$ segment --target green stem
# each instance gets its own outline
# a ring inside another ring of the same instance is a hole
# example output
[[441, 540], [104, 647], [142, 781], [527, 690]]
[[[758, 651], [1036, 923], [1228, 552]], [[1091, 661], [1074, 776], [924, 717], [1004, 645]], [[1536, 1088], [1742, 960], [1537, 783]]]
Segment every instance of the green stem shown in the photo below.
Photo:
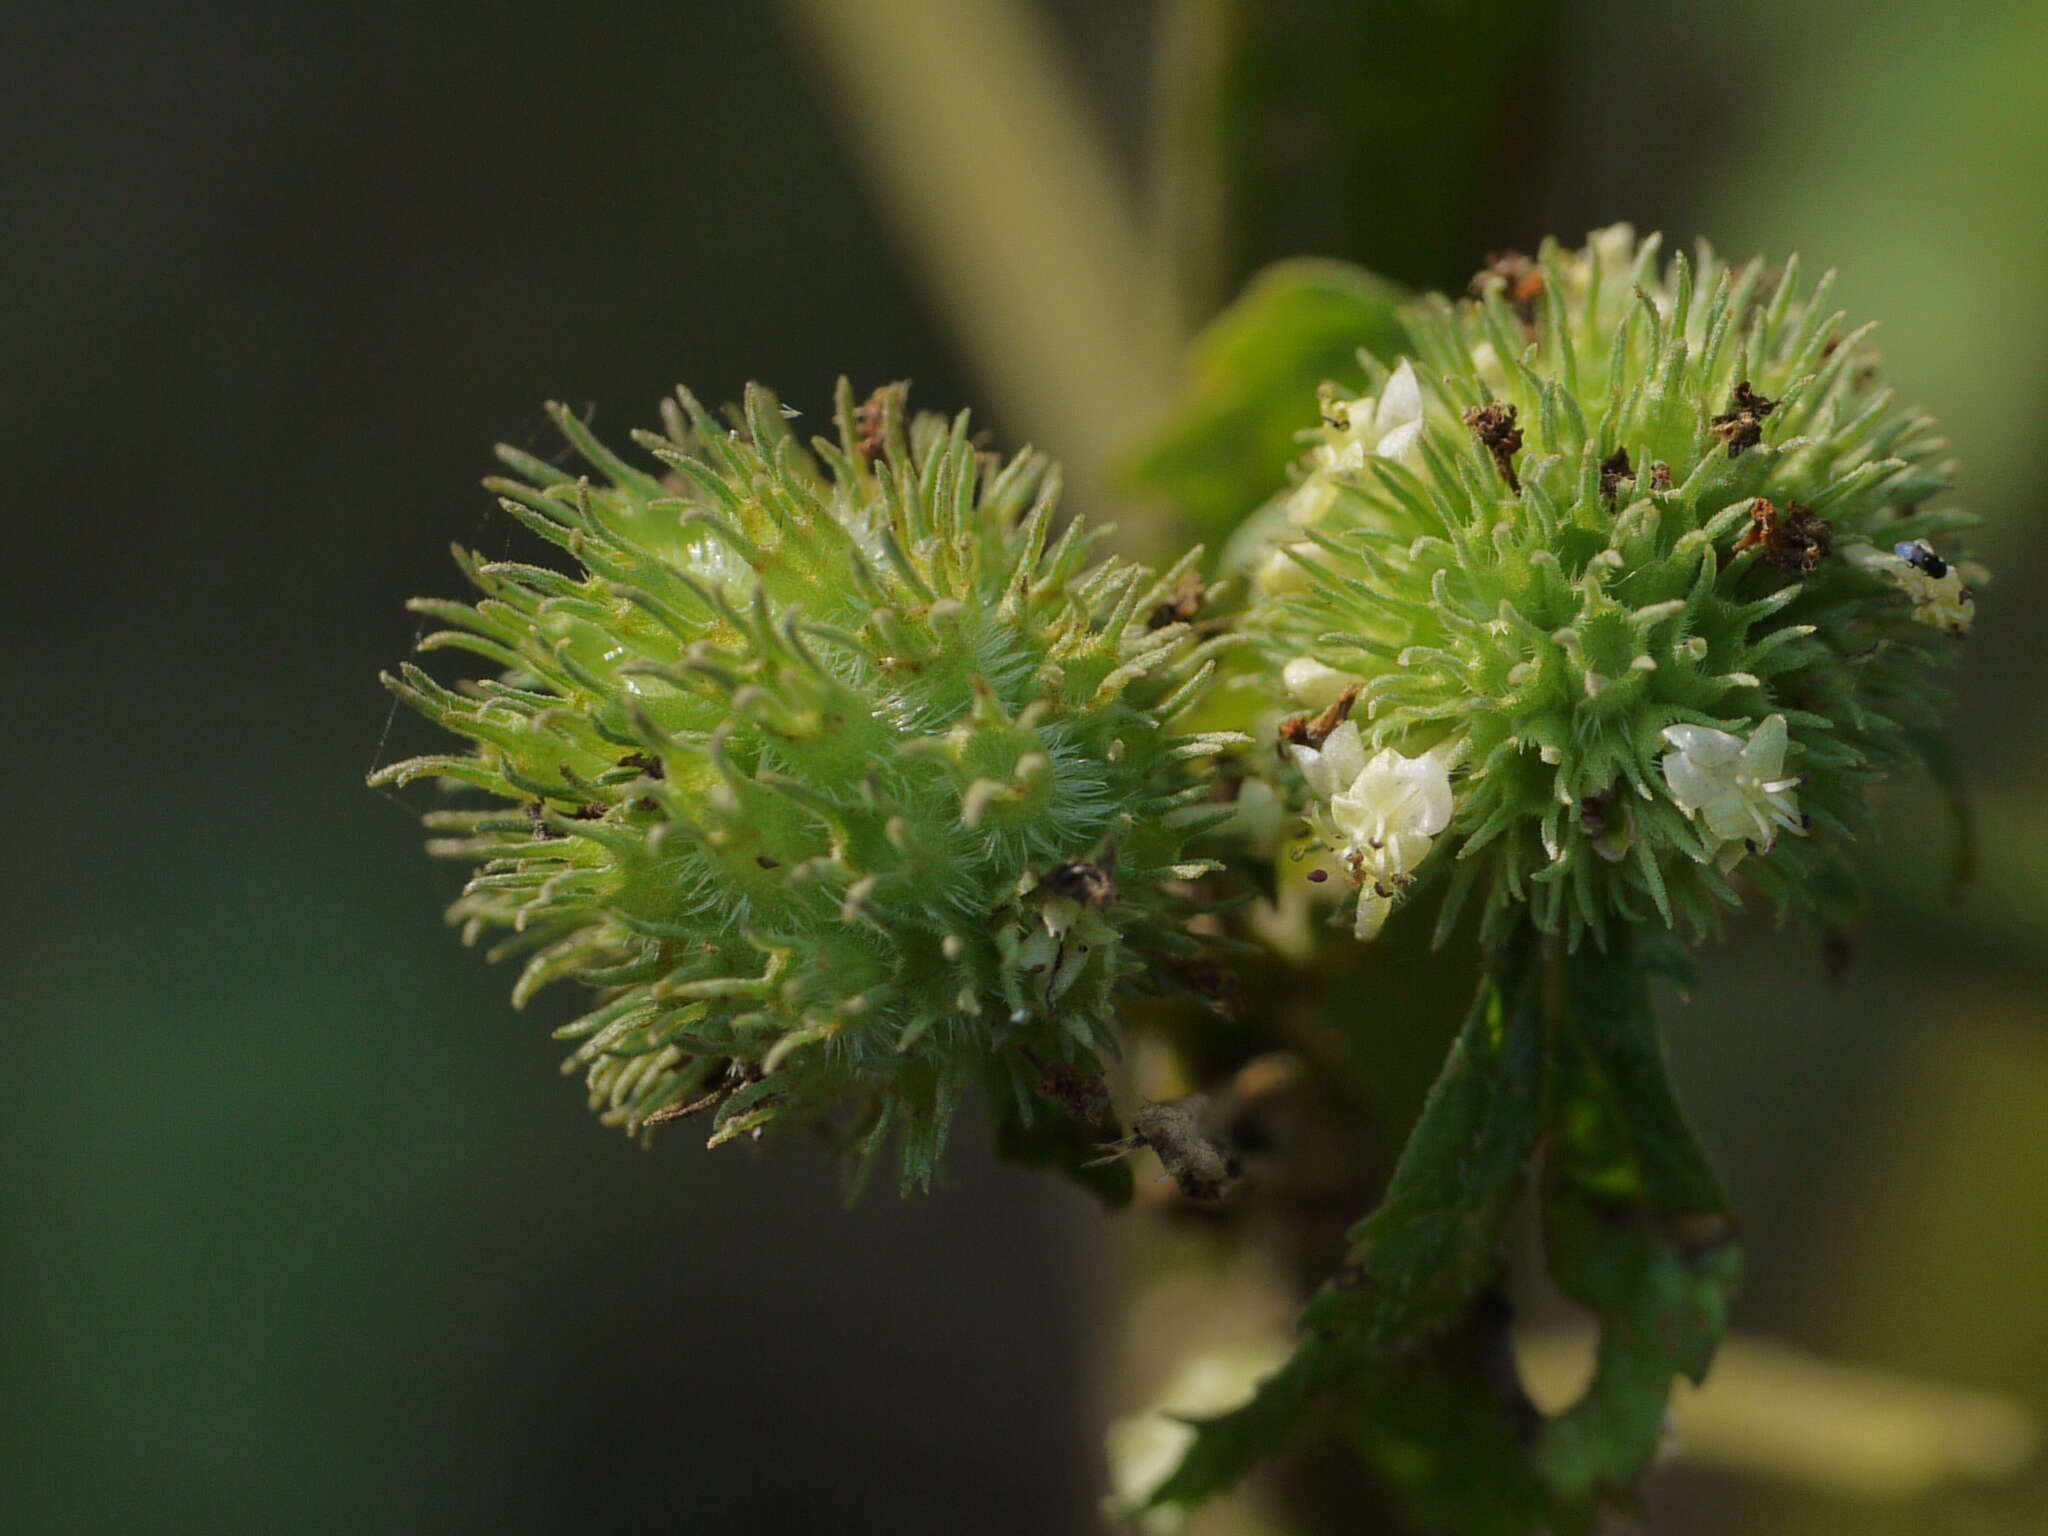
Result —
[[[1649, 999], [1650, 954], [1629, 937], [1572, 954], [1523, 923], [1490, 955], [1485, 982], [1414, 1128], [1380, 1207], [1352, 1230], [1346, 1267], [1307, 1307], [1298, 1352], [1242, 1410], [1202, 1424], [1191, 1451], [1156, 1503], [1198, 1503], [1316, 1424], [1347, 1437], [1419, 1522], [1480, 1534], [1589, 1531], [1599, 1502], [1629, 1489], [1655, 1454], [1674, 1377], [1701, 1378], [1718, 1342], [1740, 1266], [1726, 1199], [1684, 1121], [1672, 1090]], [[1541, 1421], [1522, 1394], [1507, 1345], [1508, 1312], [1501, 1295], [1500, 1233], [1539, 1147], [1542, 1151], [1541, 1204], [1549, 1267], [1563, 1292], [1594, 1312], [1602, 1325], [1597, 1370], [1583, 1399], [1553, 1421]]]
[[1730, 1205], [1678, 1105], [1651, 1005], [1648, 977], [1625, 930], [1604, 953], [1587, 948], [1559, 965], [1570, 996], [1553, 1050], [1551, 1130], [1543, 1177], [1543, 1221], [1549, 1269], [1564, 1293], [1597, 1314], [1602, 1329], [1596, 1374], [1583, 1399], [1545, 1427], [1537, 1457], [1549, 1482], [1571, 1497], [1632, 1484], [1655, 1454], [1673, 1379], [1702, 1379], [1721, 1336], [1742, 1265]]

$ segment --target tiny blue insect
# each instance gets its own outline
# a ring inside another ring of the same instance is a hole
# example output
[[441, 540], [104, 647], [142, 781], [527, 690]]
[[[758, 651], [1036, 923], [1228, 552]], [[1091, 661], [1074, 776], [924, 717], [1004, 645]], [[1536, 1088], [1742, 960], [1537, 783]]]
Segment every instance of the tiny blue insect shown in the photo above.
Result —
[[1894, 552], [1897, 557], [1916, 567], [1930, 577], [1938, 580], [1948, 573], [1947, 563], [1923, 540], [1897, 543]]

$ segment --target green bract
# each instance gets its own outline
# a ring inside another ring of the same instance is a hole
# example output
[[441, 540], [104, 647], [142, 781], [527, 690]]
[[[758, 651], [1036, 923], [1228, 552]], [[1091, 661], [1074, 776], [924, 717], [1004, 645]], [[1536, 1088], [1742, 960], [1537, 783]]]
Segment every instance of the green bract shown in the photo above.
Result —
[[[1943, 443], [1926, 417], [1895, 407], [1867, 338], [1829, 306], [1830, 277], [1803, 293], [1797, 265], [1730, 267], [1705, 250], [1660, 265], [1658, 242], [1615, 227], [1580, 250], [1504, 259], [1475, 282], [1476, 301], [1429, 298], [1402, 313], [1413, 354], [1391, 369], [1367, 357], [1368, 398], [1324, 398], [1324, 424], [1293, 493], [1268, 514], [1250, 624], [1296, 705], [1325, 715], [1294, 723], [1295, 755], [1315, 780], [1358, 777], [1356, 793], [1329, 795], [1316, 823], [1362, 888], [1361, 932], [1408, 881], [1449, 869], [1445, 926], [1474, 886], [1485, 894], [1487, 933], [1497, 938], [1518, 910], [1575, 939], [1619, 921], [1684, 919], [1703, 930], [1738, 901], [1736, 873], [1784, 908], [1822, 906], [1848, 885], [1841, 843], [1868, 826], [1871, 783], [1934, 745], [1944, 691], [1935, 664], [1970, 623], [1972, 573], [1948, 537], [1972, 519], [1929, 501], [1949, 483]], [[1448, 774], [1454, 805], [1445, 828], [1426, 815], [1432, 775]]]
[[381, 770], [377, 783], [437, 778], [486, 792], [500, 805], [431, 814], [435, 852], [480, 866], [450, 913], [469, 939], [503, 934], [492, 954], [527, 956], [514, 1001], [563, 976], [596, 989], [596, 1007], [562, 1031], [605, 1119], [633, 1130], [712, 1108], [714, 1144], [784, 1116], [829, 1117], [858, 1140], [863, 1174], [892, 1134], [901, 1134], [904, 1180], [927, 1180], [956, 1106], [977, 1079], [1028, 1120], [1035, 1095], [1075, 1100], [1115, 1047], [1113, 1006], [1120, 989], [1150, 983], [1195, 949], [1187, 840], [1213, 819], [1190, 765], [1225, 742], [1172, 729], [1208, 674], [1206, 651], [1167, 601], [1187, 563], [1161, 577], [1115, 560], [1089, 564], [1092, 536], [1076, 522], [1052, 537], [1058, 472], [1034, 452], [1003, 462], [969, 443], [966, 419], [904, 418], [900, 387], [859, 406], [841, 385], [837, 441], [801, 445], [772, 396], [756, 388], [728, 429], [683, 395], [664, 408], [666, 433], [637, 436], [665, 476], [622, 462], [558, 407], [555, 418], [600, 479], [593, 484], [509, 448], [499, 454], [523, 479], [490, 481], [510, 513], [580, 563], [575, 573], [457, 554], [482, 600], [413, 605], [448, 626], [421, 646], [472, 650], [503, 672], [450, 689], [410, 665], [388, 683], [407, 703], [472, 743], [468, 754], [419, 758]]

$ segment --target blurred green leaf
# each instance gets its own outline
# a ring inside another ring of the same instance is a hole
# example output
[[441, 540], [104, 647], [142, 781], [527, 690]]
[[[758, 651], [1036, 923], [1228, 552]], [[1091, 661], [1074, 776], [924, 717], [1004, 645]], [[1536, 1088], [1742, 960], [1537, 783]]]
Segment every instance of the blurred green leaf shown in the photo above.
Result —
[[1197, 1433], [1173, 1473], [1146, 1501], [1146, 1508], [1196, 1507], [1239, 1483], [1256, 1465], [1295, 1442], [1318, 1419], [1324, 1396], [1347, 1378], [1354, 1363], [1343, 1346], [1328, 1338], [1306, 1337], [1284, 1366], [1264, 1380], [1250, 1402], [1225, 1414], [1192, 1422]]
[[1978, 844], [1974, 814], [1964, 767], [1949, 733], [1936, 730], [1920, 730], [1907, 733], [1927, 770], [1930, 783], [1940, 796], [1947, 814], [1953, 852], [1953, 873], [1949, 896], [1958, 898], [1972, 883], [1977, 872]]
[[1381, 1207], [1351, 1230], [1346, 1269], [1310, 1303], [1303, 1321], [1309, 1332], [1338, 1334], [1377, 1354], [1403, 1349], [1456, 1318], [1498, 1271], [1498, 1236], [1542, 1127], [1545, 1036], [1542, 978], [1536, 936], [1523, 930], [1502, 947], [1407, 1144]]
[[1382, 278], [1340, 261], [1304, 258], [1280, 262], [1264, 270], [1190, 345], [1182, 391], [1161, 426], [1130, 463], [1129, 478], [1139, 487], [1168, 499], [1200, 538], [1217, 542], [1286, 483], [1286, 469], [1299, 454], [1297, 435], [1318, 422], [1317, 386], [1326, 379], [1362, 388], [1359, 348], [1392, 358], [1406, 345], [1395, 311], [1404, 293]]

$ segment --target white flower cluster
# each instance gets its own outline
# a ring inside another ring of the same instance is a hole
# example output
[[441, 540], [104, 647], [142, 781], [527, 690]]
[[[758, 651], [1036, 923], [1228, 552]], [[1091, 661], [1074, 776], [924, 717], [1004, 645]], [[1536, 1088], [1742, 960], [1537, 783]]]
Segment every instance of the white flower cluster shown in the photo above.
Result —
[[[1447, 763], [1431, 752], [1412, 758], [1388, 748], [1368, 758], [1358, 725], [1346, 719], [1316, 747], [1294, 744], [1287, 749], [1302, 773], [1312, 797], [1307, 817], [1311, 830], [1338, 858], [1359, 895], [1354, 932], [1361, 941], [1377, 937], [1396, 901], [1451, 820], [1453, 800]], [[1808, 827], [1795, 795], [1801, 779], [1783, 771], [1789, 735], [1784, 715], [1770, 715], [1747, 737], [1699, 725], [1674, 725], [1661, 732], [1669, 748], [1661, 762], [1672, 802], [1704, 826], [1717, 845], [1713, 858], [1725, 872], [1749, 853], [1768, 853], [1781, 830], [1802, 836]]]
[[1775, 841], [1777, 828], [1801, 834], [1806, 826], [1794, 792], [1801, 779], [1784, 776], [1784, 758], [1789, 740], [1785, 716], [1772, 714], [1746, 740], [1728, 732], [1692, 724], [1667, 727], [1661, 734], [1670, 747], [1661, 762], [1672, 799], [1687, 815], [1700, 820], [1720, 844], [1717, 857], [1723, 868], [1731, 867], [1745, 852], [1767, 852]]
[[[1336, 502], [1341, 478], [1364, 469], [1370, 456], [1414, 465], [1425, 424], [1422, 388], [1411, 363], [1404, 358], [1391, 374], [1380, 396], [1325, 402], [1323, 440], [1310, 452], [1310, 471], [1287, 500], [1287, 518], [1294, 527], [1303, 528], [1319, 524]], [[1256, 575], [1259, 590], [1267, 595], [1299, 587], [1302, 573], [1287, 549], [1274, 549]], [[1306, 553], [1313, 545], [1295, 544], [1297, 553]]]
[[1347, 720], [1329, 733], [1319, 748], [1294, 744], [1290, 750], [1316, 800], [1309, 814], [1310, 826], [1339, 857], [1358, 893], [1355, 935], [1363, 940], [1377, 936], [1398, 895], [1451, 820], [1453, 801], [1447, 766], [1430, 752], [1411, 759], [1389, 748], [1367, 759], [1358, 726]]

